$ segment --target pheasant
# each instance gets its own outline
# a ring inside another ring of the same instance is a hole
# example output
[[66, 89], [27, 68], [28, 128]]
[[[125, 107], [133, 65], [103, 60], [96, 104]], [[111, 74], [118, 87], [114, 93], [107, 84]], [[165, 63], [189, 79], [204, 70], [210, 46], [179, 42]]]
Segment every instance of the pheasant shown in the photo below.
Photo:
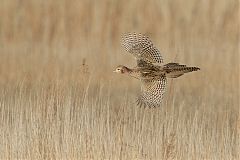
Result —
[[126, 51], [130, 53], [135, 57], [137, 61], [137, 65], [135, 68], [131, 69], [125, 66], [121, 65], [117, 66], [116, 70], [114, 72], [128, 75], [135, 78], [139, 79], [141, 82], [141, 93], [137, 99], [137, 105], [147, 107], [157, 107], [161, 105], [164, 95], [166, 88], [167, 78], [176, 78], [186, 73], [199, 70], [201, 69], [197, 67], [189, 67], [185, 65], [182, 65], [178, 63], [168, 63], [164, 65], [158, 65], [155, 63], [161, 64], [163, 63], [163, 59], [161, 55], [159, 50], [155, 47], [150, 39], [146, 35], [133, 33], [125, 33], [122, 38], [122, 45]]

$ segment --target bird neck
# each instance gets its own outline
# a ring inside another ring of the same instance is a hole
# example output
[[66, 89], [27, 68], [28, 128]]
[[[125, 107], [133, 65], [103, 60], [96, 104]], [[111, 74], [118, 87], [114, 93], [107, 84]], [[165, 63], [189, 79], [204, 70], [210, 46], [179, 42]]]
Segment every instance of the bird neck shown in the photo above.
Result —
[[139, 74], [136, 69], [133, 69], [127, 68], [127, 70], [126, 74], [137, 79], [139, 79]]
[[126, 71], [127, 74], [131, 74], [133, 71], [134, 70], [127, 67], [125, 67]]

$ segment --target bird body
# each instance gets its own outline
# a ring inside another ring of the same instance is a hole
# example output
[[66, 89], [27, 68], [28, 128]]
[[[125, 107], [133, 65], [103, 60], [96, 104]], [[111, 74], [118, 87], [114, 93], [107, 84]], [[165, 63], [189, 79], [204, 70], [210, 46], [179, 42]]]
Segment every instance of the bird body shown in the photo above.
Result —
[[145, 79], [158, 78], [162, 76], [166, 76], [168, 78], [176, 78], [183, 75], [185, 73], [186, 73], [199, 70], [199, 68], [197, 67], [188, 67], [185, 65], [179, 65], [178, 63], [174, 63], [176, 65], [172, 65], [173, 63], [169, 63], [163, 66], [153, 65], [141, 67], [136, 67], [132, 69], [129, 68], [121, 65], [117, 67], [119, 68], [121, 73], [125, 73], [129, 75], [138, 79]]
[[139, 79], [141, 82], [141, 93], [138, 97], [137, 102], [138, 105], [146, 107], [146, 106], [151, 107], [156, 107], [161, 105], [161, 104], [166, 87], [167, 82], [167, 78], [176, 78], [186, 73], [199, 70], [201, 68], [195, 67], [187, 67], [186, 65], [182, 65], [178, 63], [168, 63], [164, 65], [157, 65], [163, 63], [163, 59], [161, 55], [159, 50], [154, 46], [150, 39], [146, 36], [141, 34], [132, 33], [128, 33], [123, 35], [122, 40], [122, 44], [124, 48], [136, 58], [137, 62], [137, 66], [131, 69], [123, 65], [119, 65], [114, 72], [128, 75], [135, 78]]

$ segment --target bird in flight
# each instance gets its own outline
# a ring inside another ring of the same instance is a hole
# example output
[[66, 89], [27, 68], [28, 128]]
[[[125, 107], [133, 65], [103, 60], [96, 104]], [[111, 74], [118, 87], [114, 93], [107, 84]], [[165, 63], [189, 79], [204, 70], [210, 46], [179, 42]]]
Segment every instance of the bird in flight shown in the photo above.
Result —
[[186, 73], [199, 70], [201, 69], [197, 67], [187, 67], [186, 65], [182, 65], [178, 63], [168, 63], [164, 65], [156, 65], [163, 63], [163, 59], [161, 54], [159, 50], [155, 47], [150, 39], [146, 35], [134, 33], [126, 33], [122, 35], [122, 40], [121, 42], [126, 51], [130, 53], [135, 57], [137, 61], [137, 65], [135, 68], [131, 69], [125, 66], [121, 65], [117, 66], [116, 70], [114, 72], [131, 76], [140, 80], [141, 84], [141, 93], [137, 99], [137, 105], [147, 107], [156, 107], [160, 106], [163, 99], [164, 93], [166, 89], [167, 78], [176, 78]]

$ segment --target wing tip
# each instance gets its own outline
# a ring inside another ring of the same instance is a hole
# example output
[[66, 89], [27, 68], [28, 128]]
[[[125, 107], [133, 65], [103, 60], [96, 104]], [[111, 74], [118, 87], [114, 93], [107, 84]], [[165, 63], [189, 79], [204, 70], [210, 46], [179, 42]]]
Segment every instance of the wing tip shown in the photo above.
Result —
[[137, 107], [138, 105], [141, 109], [142, 107], [145, 108], [157, 108], [161, 106], [162, 102], [160, 100], [160, 103], [155, 103], [147, 102], [141, 99], [141, 97], [138, 97], [136, 101]]

